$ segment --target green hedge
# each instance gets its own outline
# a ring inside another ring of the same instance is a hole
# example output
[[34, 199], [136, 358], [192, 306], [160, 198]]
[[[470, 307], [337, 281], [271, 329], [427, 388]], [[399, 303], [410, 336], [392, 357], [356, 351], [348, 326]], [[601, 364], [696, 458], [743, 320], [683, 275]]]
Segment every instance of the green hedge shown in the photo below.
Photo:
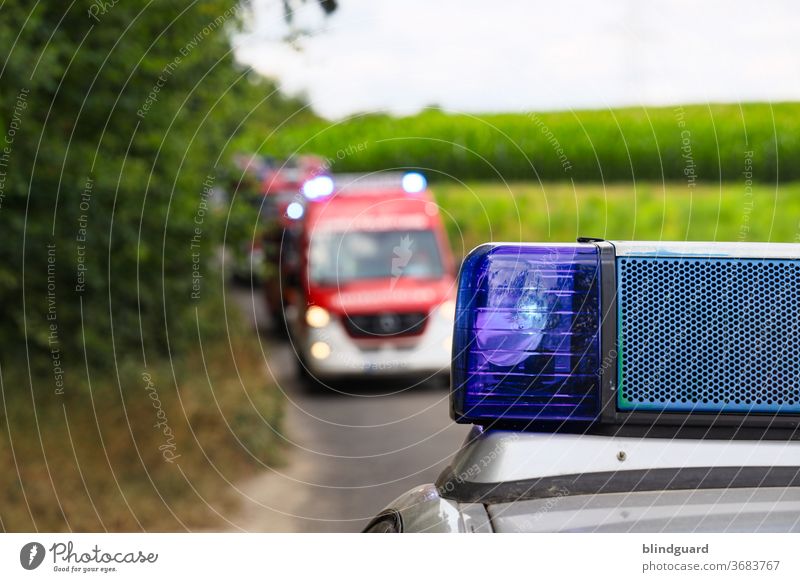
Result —
[[793, 162], [800, 157], [800, 103], [715, 105], [566, 112], [477, 115], [449, 114], [433, 109], [411, 117], [395, 118], [383, 115], [361, 115], [341, 122], [324, 121], [287, 128], [263, 145], [263, 152], [282, 155], [298, 152], [316, 153], [329, 157], [337, 171], [371, 171], [376, 169], [413, 166], [427, 169], [433, 179], [445, 174], [460, 180], [468, 179], [617, 181], [646, 180], [718, 181], [735, 179], [750, 170], [755, 181], [800, 179], [800, 167]]
[[[5, 59], [0, 86], [0, 228], [5, 244], [0, 246], [0, 368], [32, 369], [36, 388], [52, 395], [92, 371], [115, 370], [120, 359], [178, 358], [198, 342], [194, 311], [221, 299], [211, 287], [217, 250], [222, 243], [228, 207], [216, 208], [209, 194], [216, 188], [228, 188], [238, 177], [225, 166], [234, 152], [228, 145], [250, 123], [263, 128], [289, 116], [303, 104], [274, 95], [274, 84], [256, 79], [234, 62], [229, 35], [243, 13], [237, 0], [212, 0], [190, 5], [156, 3], [144, 10], [138, 4], [80, 1], [68, 5], [11, 0], [4, 3], [0, 20], [0, 45]], [[232, 245], [252, 232], [252, 227], [226, 234]], [[209, 330], [210, 339], [223, 338], [224, 322], [218, 320], [217, 330]]]

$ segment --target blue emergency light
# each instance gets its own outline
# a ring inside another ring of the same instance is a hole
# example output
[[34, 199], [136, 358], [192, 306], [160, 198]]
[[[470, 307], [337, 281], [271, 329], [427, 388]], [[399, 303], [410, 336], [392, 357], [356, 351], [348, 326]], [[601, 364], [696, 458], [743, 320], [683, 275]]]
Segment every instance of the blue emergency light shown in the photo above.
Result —
[[414, 171], [405, 173], [395, 172], [379, 172], [371, 174], [338, 174], [334, 176], [320, 175], [307, 180], [302, 187], [302, 192], [307, 200], [317, 200], [329, 197], [335, 192], [342, 194], [355, 194], [367, 192], [383, 192], [387, 190], [401, 188], [406, 194], [419, 194], [425, 191], [427, 187], [427, 180], [423, 174]]
[[600, 259], [598, 249], [591, 245], [516, 246], [512, 245], [484, 245], [472, 253], [463, 264], [460, 277], [454, 335], [453, 383], [457, 416], [473, 420], [504, 419], [529, 420], [595, 420], [600, 410], [599, 360], [600, 286]]
[[403, 175], [401, 179], [401, 186], [406, 193], [416, 194], [424, 191], [427, 186], [427, 181], [424, 175], [418, 172], [408, 172]]
[[293, 201], [287, 205], [286, 213], [287, 217], [293, 220], [299, 220], [304, 214], [305, 210], [304, 205], [297, 201]]
[[631, 243], [588, 240], [574, 244], [488, 244], [477, 248], [464, 261], [460, 275], [454, 334], [451, 408], [456, 421], [483, 424], [555, 424], [563, 427], [637, 424], [712, 425], [799, 426], [800, 413], [800, 245], [743, 243]]
[[335, 185], [332, 177], [325, 175], [321, 175], [310, 179], [303, 184], [302, 191], [305, 197], [310, 200], [314, 200], [327, 197], [334, 193]]

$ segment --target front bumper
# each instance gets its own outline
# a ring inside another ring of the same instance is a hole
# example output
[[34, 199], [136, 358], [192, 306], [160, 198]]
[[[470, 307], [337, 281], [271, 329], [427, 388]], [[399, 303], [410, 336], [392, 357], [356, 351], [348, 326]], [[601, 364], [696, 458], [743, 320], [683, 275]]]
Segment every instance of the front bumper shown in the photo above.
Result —
[[[424, 332], [419, 336], [385, 340], [358, 341], [349, 336], [341, 323], [334, 319], [326, 327], [319, 329], [309, 329], [300, 346], [307, 368], [314, 376], [325, 379], [371, 376], [437, 375], [449, 373], [451, 359], [452, 323], [438, 313], [433, 313], [426, 324]], [[317, 342], [325, 342], [330, 348], [330, 354], [324, 358], [315, 358], [310, 347]]]
[[435, 485], [424, 485], [415, 488], [404, 494], [392, 502], [385, 511], [381, 513], [368, 524], [364, 531], [368, 532], [376, 530], [381, 521], [389, 521], [391, 525], [390, 533], [492, 533], [492, 528], [488, 514], [483, 504], [469, 503], [460, 503], [441, 497]]

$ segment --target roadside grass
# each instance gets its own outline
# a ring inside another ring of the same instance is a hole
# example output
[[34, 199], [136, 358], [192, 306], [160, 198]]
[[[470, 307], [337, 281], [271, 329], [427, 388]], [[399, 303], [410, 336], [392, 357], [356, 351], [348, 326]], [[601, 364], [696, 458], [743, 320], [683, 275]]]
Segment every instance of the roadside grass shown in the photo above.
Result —
[[[283, 399], [278, 389], [268, 382], [255, 335], [240, 322], [231, 321], [231, 347], [224, 336], [208, 343], [179, 359], [148, 363], [149, 390], [141, 366], [123, 361], [116, 373], [91, 376], [91, 386], [73, 376], [63, 396], [54, 396], [50, 382], [35, 378], [32, 392], [24, 368], [2, 369], [3, 409], [0, 421], [0, 524], [4, 531], [177, 531], [203, 529], [228, 529], [222, 517], [238, 504], [233, 484], [267, 466], [281, 463], [280, 423]], [[164, 425], [155, 426], [160, 421], [172, 430], [172, 439], [164, 434]], [[171, 463], [163, 455], [174, 457]]]
[[441, 209], [455, 255], [462, 257], [478, 244], [491, 241], [528, 242], [572, 242], [580, 235], [621, 240], [655, 240], [796, 242], [800, 236], [800, 183], [746, 185], [742, 182], [715, 184], [699, 183], [689, 189], [686, 183], [656, 183], [652, 182], [592, 184], [517, 182], [505, 184], [498, 182], [478, 182], [465, 184], [438, 183], [432, 188]]

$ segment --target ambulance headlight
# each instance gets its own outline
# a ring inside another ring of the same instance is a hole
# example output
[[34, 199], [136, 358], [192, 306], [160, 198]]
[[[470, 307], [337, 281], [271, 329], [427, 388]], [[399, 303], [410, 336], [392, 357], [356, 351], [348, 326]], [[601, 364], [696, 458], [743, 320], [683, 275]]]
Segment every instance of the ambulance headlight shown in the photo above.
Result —
[[306, 312], [305, 318], [306, 322], [310, 327], [317, 328], [322, 328], [328, 325], [330, 321], [330, 315], [328, 311], [322, 307], [318, 306], [310, 306]]
[[453, 413], [459, 421], [476, 422], [499, 420], [527, 422], [542, 421], [594, 421], [600, 413], [600, 255], [597, 247], [589, 244], [563, 245], [485, 245], [472, 252], [464, 262], [460, 275], [454, 332], [452, 382]]
[[323, 360], [329, 357], [332, 351], [330, 346], [327, 342], [319, 341], [313, 343], [310, 348], [310, 352], [313, 358], [320, 360]]

